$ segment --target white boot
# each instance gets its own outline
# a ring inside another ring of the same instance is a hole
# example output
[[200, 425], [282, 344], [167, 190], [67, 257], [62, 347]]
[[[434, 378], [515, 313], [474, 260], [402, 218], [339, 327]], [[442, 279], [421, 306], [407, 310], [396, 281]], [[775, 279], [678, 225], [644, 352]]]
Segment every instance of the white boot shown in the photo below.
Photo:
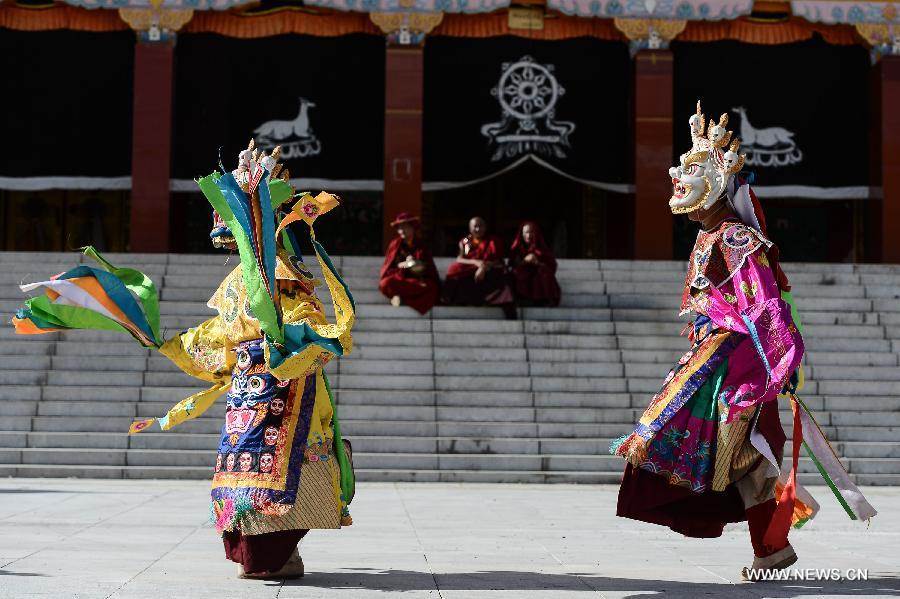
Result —
[[767, 573], [782, 570], [794, 564], [798, 558], [792, 546], [789, 543], [786, 547], [766, 557], [754, 557], [753, 563], [751, 567], [746, 567], [742, 569], [741, 576], [744, 581], [748, 581], [755, 582], [764, 580]]

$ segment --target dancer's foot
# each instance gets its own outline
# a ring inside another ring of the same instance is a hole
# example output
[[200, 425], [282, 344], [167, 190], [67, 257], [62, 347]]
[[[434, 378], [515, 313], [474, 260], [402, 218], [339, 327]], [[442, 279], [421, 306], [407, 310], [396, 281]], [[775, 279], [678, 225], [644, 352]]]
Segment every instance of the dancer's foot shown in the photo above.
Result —
[[390, 301], [391, 305], [395, 307], [399, 307], [402, 303], [402, 298], [398, 295], [394, 295], [391, 299]]
[[249, 573], [245, 572], [242, 565], [239, 565], [239, 571], [238, 578], [245, 579], [291, 579], [302, 578], [304, 575], [304, 565], [298, 550], [295, 551], [284, 565], [278, 570], [273, 572], [265, 571], [267, 572]]
[[754, 557], [752, 566], [743, 568], [741, 573], [741, 577], [744, 581], [755, 582], [768, 580], [773, 573], [784, 569], [794, 564], [797, 560], [797, 556], [792, 546], [789, 543], [786, 547], [766, 557]]

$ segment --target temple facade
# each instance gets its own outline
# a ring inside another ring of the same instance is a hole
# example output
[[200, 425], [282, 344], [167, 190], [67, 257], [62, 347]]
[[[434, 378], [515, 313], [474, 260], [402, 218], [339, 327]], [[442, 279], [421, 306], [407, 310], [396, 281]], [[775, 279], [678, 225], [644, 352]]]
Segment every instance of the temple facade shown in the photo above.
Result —
[[[280, 145], [295, 188], [338, 192], [345, 202], [321, 227], [336, 254], [378, 254], [391, 236], [388, 222], [401, 210], [418, 214], [436, 255], [451, 255], [471, 215], [480, 214], [507, 240], [520, 221], [537, 220], [560, 258], [668, 259], [688, 254], [696, 228], [670, 215], [671, 182], [663, 173], [678, 160], [672, 134], [683, 131], [698, 99], [710, 119], [726, 115], [746, 154], [746, 165], [785, 260], [900, 263], [900, 3], [829, 0], [419, 0], [68, 0], [60, 2], [0, 2], [0, 57], [4, 72], [2, 157], [0, 169], [0, 247], [9, 250], [66, 250], [90, 243], [105, 251], [207, 252], [210, 214], [194, 180], [233, 160], [252, 136], [265, 149]], [[714, 70], [734, 73], [726, 88]]]

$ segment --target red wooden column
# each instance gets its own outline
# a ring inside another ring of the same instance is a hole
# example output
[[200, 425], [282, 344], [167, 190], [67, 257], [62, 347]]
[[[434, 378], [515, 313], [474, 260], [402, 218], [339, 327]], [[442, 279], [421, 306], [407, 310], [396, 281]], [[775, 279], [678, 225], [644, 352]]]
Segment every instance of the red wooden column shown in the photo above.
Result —
[[423, 47], [388, 47], [386, 54], [385, 77], [385, 131], [384, 168], [383, 239], [385, 248], [394, 235], [388, 224], [397, 212], [406, 211], [421, 215], [423, 71]]
[[635, 137], [634, 158], [635, 206], [634, 255], [635, 259], [672, 259], [673, 233], [672, 217], [667, 203], [672, 191], [671, 181], [667, 173], [672, 164], [673, 63], [672, 54], [667, 50], [641, 50], [636, 56], [634, 62], [634, 133]]
[[873, 92], [873, 152], [872, 161], [876, 163], [877, 172], [873, 185], [881, 187], [881, 198], [873, 207], [873, 224], [877, 231], [869, 231], [876, 239], [875, 257], [886, 263], [900, 263], [900, 113], [897, 109], [900, 105], [900, 56], [884, 56], [873, 68], [874, 83]]
[[130, 252], [168, 252], [170, 247], [170, 198], [169, 185], [171, 166], [173, 63], [174, 44], [170, 41], [149, 42], [137, 41], [135, 52], [133, 130], [132, 153], [132, 183], [130, 221]]

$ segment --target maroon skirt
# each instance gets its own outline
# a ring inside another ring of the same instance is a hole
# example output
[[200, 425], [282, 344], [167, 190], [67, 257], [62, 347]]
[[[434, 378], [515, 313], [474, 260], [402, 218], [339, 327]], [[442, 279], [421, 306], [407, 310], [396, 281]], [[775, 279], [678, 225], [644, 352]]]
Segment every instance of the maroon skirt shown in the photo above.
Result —
[[[709, 538], [721, 536], [725, 524], [747, 520], [747, 514], [741, 497], [733, 482], [720, 492], [708, 490], [702, 493], [697, 493], [684, 487], [670, 484], [668, 478], [640, 468], [634, 468], [629, 462], [626, 466], [619, 492], [617, 508], [618, 516], [669, 527], [674, 531], [689, 537]], [[785, 435], [780, 423], [777, 402], [771, 401], [762, 405], [757, 427], [779, 459], [785, 442]]]
[[305, 530], [287, 530], [246, 536], [237, 531], [224, 532], [223, 541], [226, 556], [229, 560], [242, 564], [245, 573], [255, 573], [274, 572], [282, 568], [291, 556], [298, 543], [309, 531]]

